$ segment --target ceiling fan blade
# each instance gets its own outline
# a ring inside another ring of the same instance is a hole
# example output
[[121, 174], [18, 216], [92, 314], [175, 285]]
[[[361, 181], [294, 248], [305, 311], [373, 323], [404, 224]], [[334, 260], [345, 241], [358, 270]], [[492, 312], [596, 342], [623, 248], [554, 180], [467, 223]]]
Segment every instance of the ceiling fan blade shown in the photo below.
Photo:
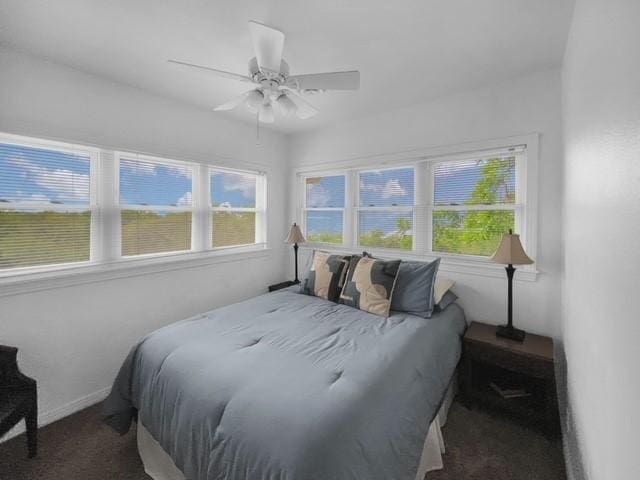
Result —
[[285, 94], [290, 98], [297, 108], [296, 115], [301, 119], [307, 119], [314, 116], [318, 113], [318, 110], [298, 95], [290, 90]]
[[254, 21], [249, 21], [249, 27], [258, 65], [263, 72], [268, 71], [275, 74], [280, 73], [282, 57], [285, 35], [280, 31], [273, 28]]
[[360, 85], [360, 75], [359, 71], [348, 71], [344, 72], [330, 72], [314, 74], [296, 75], [289, 78], [287, 84], [299, 91], [306, 90], [358, 90]]
[[253, 83], [253, 80], [247, 76], [225, 71], [220, 70], [209, 67], [184, 62], [171, 59], [167, 62], [183, 66], [195, 68], [211, 72], [221, 77], [240, 81]]
[[244, 102], [248, 97], [250, 93], [255, 90], [250, 90], [236, 97], [229, 101], [214, 108], [215, 111], [225, 111], [233, 109]]

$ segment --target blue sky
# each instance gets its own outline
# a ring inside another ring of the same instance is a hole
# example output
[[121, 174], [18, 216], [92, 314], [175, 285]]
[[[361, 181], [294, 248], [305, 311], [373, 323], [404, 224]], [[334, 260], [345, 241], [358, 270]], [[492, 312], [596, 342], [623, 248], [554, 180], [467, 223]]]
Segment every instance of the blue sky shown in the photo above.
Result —
[[[70, 205], [88, 204], [89, 200], [89, 157], [42, 149], [0, 143], [0, 201], [11, 201], [49, 203], [60, 203]], [[120, 199], [122, 203], [133, 205], [191, 205], [192, 183], [190, 169], [178, 166], [167, 166], [136, 160], [123, 159], [121, 163], [120, 178]], [[212, 202], [233, 207], [255, 207], [256, 191], [255, 176], [222, 172], [216, 172], [211, 176]]]
[[0, 144], [0, 200], [9, 201], [60, 203], [72, 205], [85, 204], [89, 202], [89, 161], [87, 157], [40, 149], [4, 144]]

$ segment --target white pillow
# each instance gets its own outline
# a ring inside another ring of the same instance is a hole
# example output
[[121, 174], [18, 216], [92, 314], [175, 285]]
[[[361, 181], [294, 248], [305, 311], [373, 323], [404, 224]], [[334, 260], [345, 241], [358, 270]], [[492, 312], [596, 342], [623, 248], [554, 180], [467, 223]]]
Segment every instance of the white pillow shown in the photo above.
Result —
[[434, 289], [434, 304], [439, 304], [446, 292], [450, 289], [455, 285], [454, 281], [446, 277], [442, 277], [438, 275], [435, 282]]

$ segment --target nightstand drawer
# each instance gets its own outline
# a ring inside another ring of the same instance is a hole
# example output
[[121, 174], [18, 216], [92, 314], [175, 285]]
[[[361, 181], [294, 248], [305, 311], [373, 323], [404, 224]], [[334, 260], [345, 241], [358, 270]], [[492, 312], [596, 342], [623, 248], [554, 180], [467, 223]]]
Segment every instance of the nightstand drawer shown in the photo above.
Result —
[[495, 365], [504, 369], [529, 375], [535, 377], [545, 379], [552, 379], [554, 376], [553, 362], [543, 359], [515, 354], [511, 351], [505, 350], [478, 342], [466, 341], [464, 345], [464, 354], [473, 360], [491, 365]]

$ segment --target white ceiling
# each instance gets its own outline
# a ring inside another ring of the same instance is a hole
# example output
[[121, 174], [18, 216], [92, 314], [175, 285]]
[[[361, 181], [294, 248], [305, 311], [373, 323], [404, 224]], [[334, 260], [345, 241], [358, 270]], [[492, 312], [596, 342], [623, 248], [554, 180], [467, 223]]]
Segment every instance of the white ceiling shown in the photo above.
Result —
[[[203, 0], [0, 0], [0, 43], [89, 72], [206, 108], [211, 108], [246, 90], [247, 85], [169, 64], [165, 60], [173, 58], [246, 74], [248, 59], [253, 56], [247, 22], [253, 19], [278, 28], [286, 34], [284, 57], [290, 65], [292, 74], [357, 69], [361, 71], [361, 89], [357, 92], [335, 92], [306, 98], [320, 110], [320, 115], [308, 120], [278, 118], [272, 128], [286, 132], [313, 129], [336, 121], [399, 108], [457, 91], [559, 65], [562, 59], [574, 0], [326, 0], [322, 1], [288, 0], [221, 1]], [[252, 122], [256, 119], [242, 107], [232, 112], [211, 112]]]

